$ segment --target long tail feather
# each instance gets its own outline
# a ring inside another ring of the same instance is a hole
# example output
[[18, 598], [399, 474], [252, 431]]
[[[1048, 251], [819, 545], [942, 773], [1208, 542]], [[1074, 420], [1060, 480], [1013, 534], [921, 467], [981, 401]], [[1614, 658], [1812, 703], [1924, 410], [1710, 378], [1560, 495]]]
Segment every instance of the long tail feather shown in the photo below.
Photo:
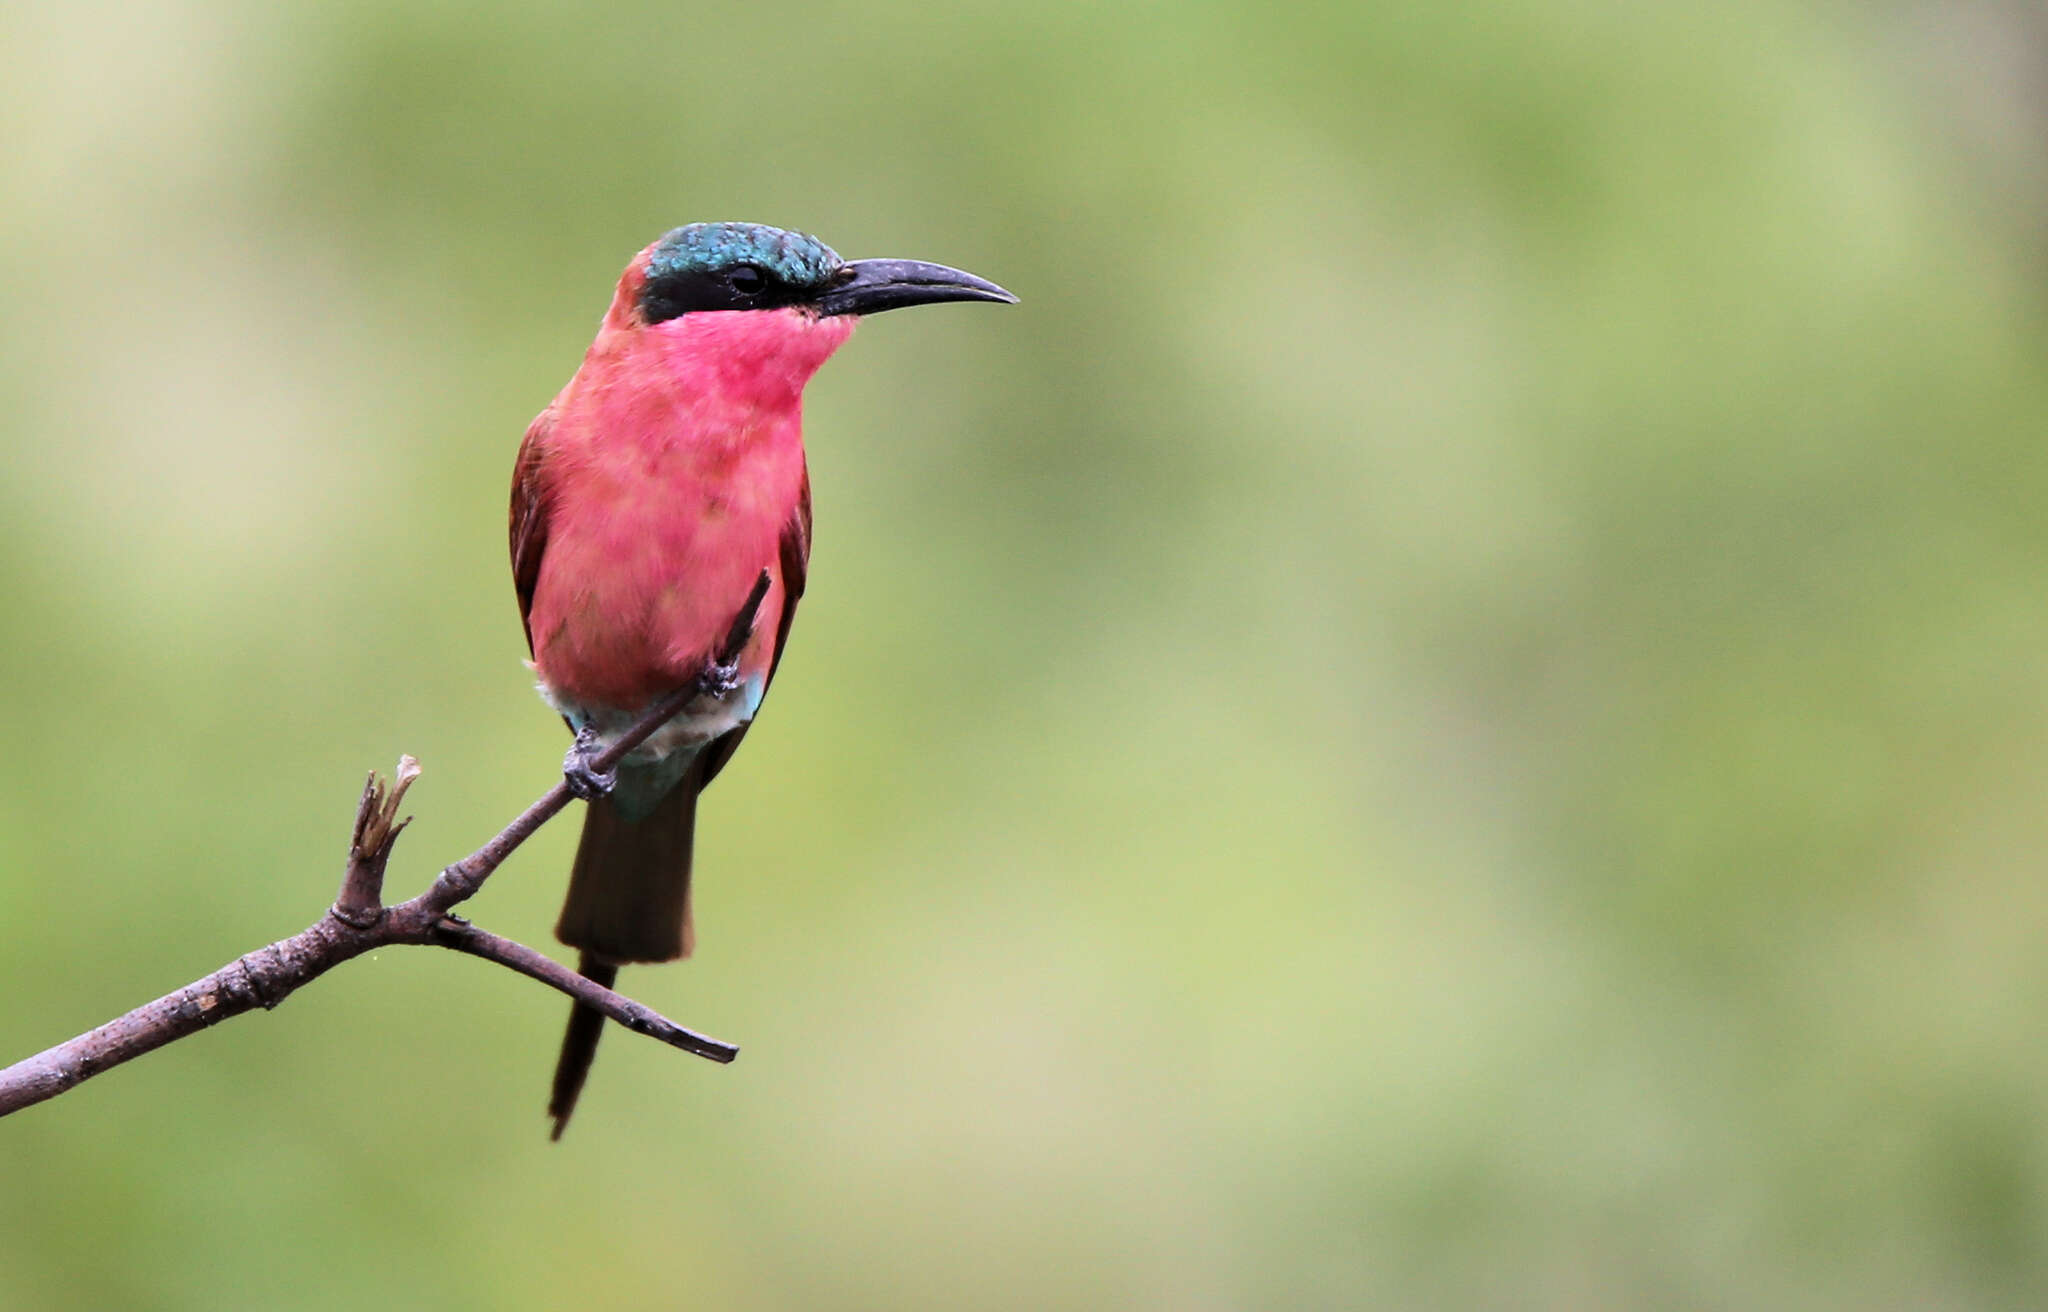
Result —
[[[603, 1013], [579, 1003], [573, 1007], [556, 1067], [548, 1113], [554, 1120], [550, 1141], [559, 1140], [573, 1111], [596, 1052], [606, 1019]], [[584, 951], [579, 958], [579, 973], [604, 987], [613, 987], [619, 968]]]
[[[693, 945], [689, 889], [695, 806], [700, 782], [699, 767], [693, 763], [648, 812], [632, 820], [612, 797], [590, 803], [557, 933], [562, 942], [580, 950], [579, 972], [609, 988], [621, 962], [662, 962], [689, 954]], [[603, 1014], [579, 1004], [572, 1010], [555, 1073], [549, 1112], [555, 1122], [551, 1138], [560, 1139], [595, 1056], [605, 1023]], [[628, 789], [636, 783], [622, 767], [620, 786]]]
[[[641, 819], [631, 819], [610, 797], [589, 804], [567, 894], [556, 930], [559, 941], [616, 962], [661, 962], [689, 955], [693, 944], [689, 905], [691, 854], [698, 782], [694, 765]], [[629, 781], [621, 770], [621, 788]]]

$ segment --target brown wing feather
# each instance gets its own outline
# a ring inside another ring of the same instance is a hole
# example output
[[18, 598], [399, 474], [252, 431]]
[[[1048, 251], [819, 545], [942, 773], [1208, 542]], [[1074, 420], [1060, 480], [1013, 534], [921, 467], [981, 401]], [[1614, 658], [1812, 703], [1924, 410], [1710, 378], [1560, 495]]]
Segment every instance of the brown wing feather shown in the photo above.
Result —
[[552, 403], [532, 421], [523, 439], [515, 462], [509, 517], [509, 537], [512, 567], [522, 622], [531, 655], [533, 646], [529, 617], [548, 535], [550, 497], [543, 471], [543, 458], [556, 411]]
[[[787, 643], [797, 603], [805, 591], [812, 529], [811, 494], [806, 470], [795, 509], [779, 540], [779, 564], [783, 589], [783, 603], [778, 622], [771, 662], [763, 690], [764, 701]], [[735, 752], [749, 726], [743, 725], [714, 740], [705, 748], [699, 767], [702, 771], [700, 787], [709, 785]]]

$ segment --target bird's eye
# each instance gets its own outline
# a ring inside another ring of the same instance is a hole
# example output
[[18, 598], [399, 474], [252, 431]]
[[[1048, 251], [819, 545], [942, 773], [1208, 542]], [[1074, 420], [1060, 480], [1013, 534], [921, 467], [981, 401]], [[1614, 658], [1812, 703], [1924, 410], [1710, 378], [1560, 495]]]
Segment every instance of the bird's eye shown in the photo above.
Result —
[[751, 296], [762, 292], [767, 287], [767, 278], [759, 268], [745, 263], [733, 268], [728, 274], [728, 281], [733, 290], [739, 294]]

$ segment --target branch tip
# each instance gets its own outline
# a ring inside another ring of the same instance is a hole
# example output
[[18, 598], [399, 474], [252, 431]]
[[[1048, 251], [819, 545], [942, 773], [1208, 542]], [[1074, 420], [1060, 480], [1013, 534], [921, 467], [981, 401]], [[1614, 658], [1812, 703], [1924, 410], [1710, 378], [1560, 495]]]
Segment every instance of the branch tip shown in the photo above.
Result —
[[412, 817], [398, 819], [396, 814], [409, 788], [423, 771], [417, 759], [408, 754], [400, 756], [392, 781], [388, 783], [373, 772], [358, 816], [356, 849], [360, 854], [388, 853], [390, 846]]
[[354, 822], [348, 859], [341, 889], [330, 911], [335, 918], [356, 929], [369, 929], [384, 915], [381, 900], [385, 867], [398, 836], [411, 821], [411, 817], [398, 818], [397, 812], [409, 787], [422, 774], [418, 760], [408, 754], [400, 756], [392, 781], [388, 782], [372, 770], [367, 778]]

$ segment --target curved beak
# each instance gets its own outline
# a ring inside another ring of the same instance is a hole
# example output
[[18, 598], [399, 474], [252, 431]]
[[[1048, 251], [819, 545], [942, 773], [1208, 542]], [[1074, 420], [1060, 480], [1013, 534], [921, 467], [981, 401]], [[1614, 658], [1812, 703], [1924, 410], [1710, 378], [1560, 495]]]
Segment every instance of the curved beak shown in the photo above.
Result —
[[996, 284], [960, 270], [941, 265], [910, 260], [874, 259], [851, 262], [840, 269], [838, 283], [818, 300], [820, 315], [866, 315], [903, 307], [952, 301], [984, 301], [1015, 304], [1018, 298]]

